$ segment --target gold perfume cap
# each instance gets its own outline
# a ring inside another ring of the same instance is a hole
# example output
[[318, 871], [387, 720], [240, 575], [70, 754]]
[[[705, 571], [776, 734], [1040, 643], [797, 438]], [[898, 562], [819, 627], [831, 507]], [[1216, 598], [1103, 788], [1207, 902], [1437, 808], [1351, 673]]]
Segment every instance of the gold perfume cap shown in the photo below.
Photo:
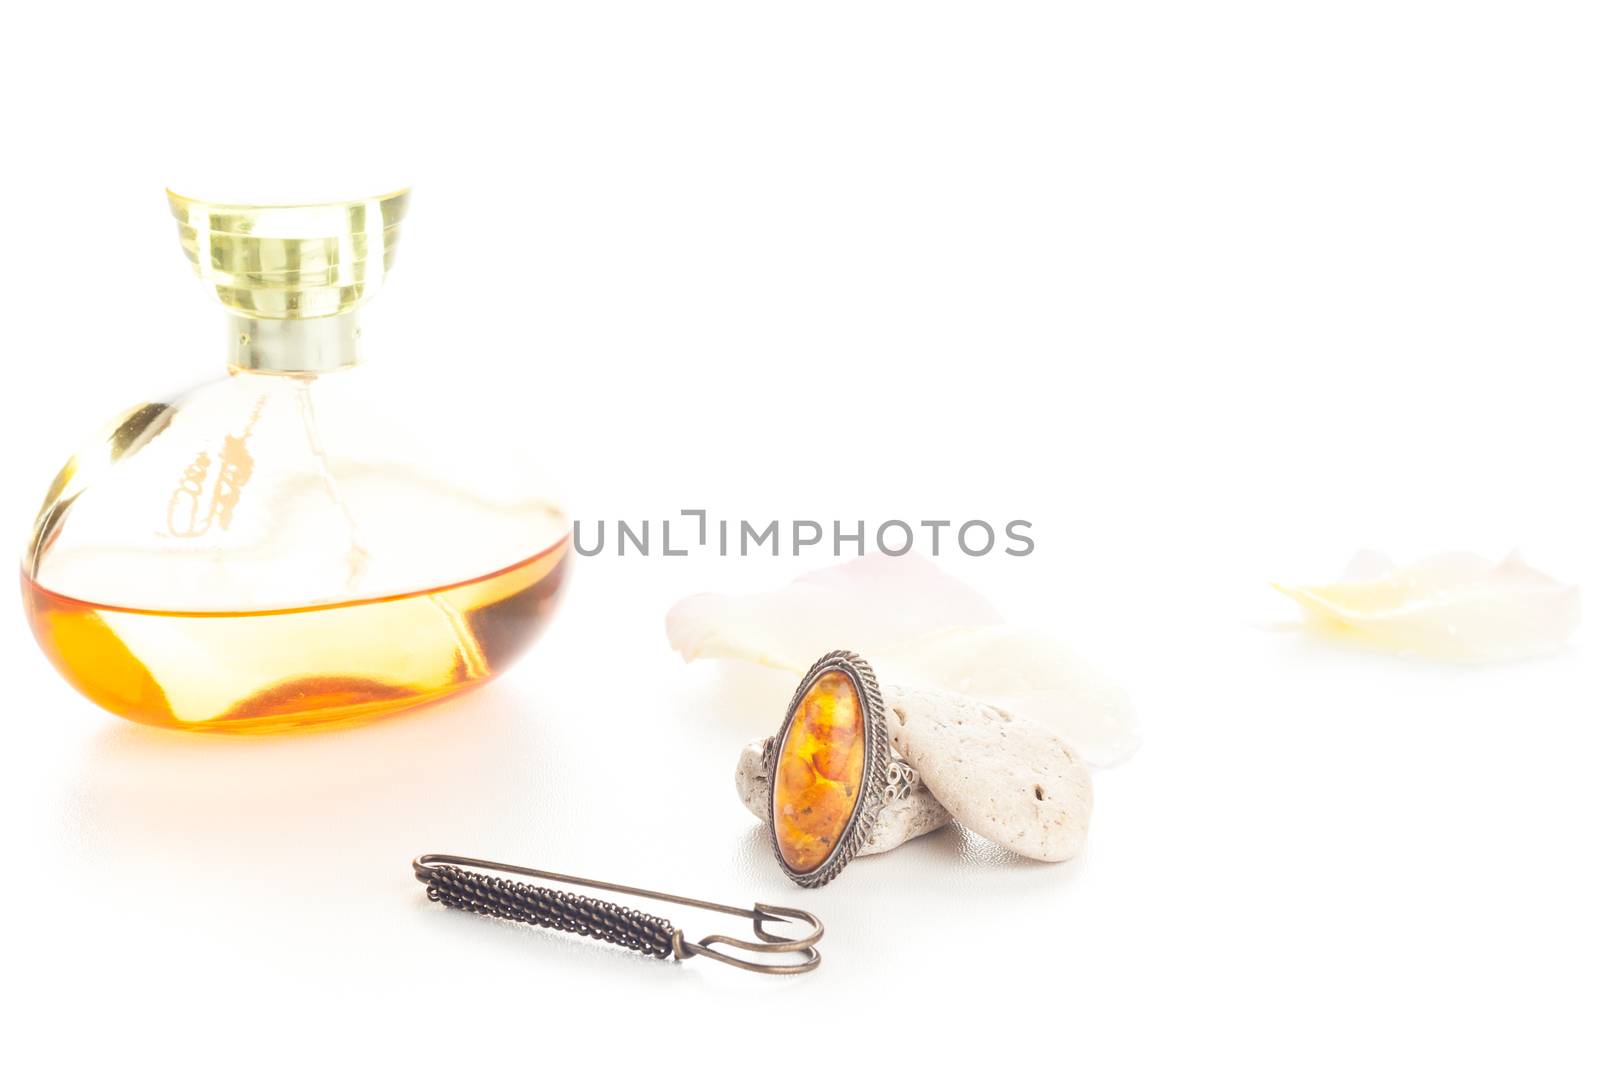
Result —
[[219, 298], [233, 314], [256, 319], [293, 319], [326, 317], [352, 310], [373, 297], [392, 263], [399, 222], [405, 210], [410, 190], [404, 189], [379, 196], [340, 202], [280, 205], [248, 205], [205, 202], [167, 191], [171, 209], [178, 222], [181, 242], [199, 277], [214, 285]]

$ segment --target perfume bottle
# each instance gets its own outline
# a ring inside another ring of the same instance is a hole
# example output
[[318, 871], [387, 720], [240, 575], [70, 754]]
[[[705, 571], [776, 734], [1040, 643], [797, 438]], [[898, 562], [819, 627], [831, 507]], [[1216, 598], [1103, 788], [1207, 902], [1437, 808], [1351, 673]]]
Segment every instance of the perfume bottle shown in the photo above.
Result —
[[23, 600], [38, 643], [63, 676], [90, 699], [118, 715], [146, 724], [190, 730], [251, 732], [320, 727], [386, 714], [458, 693], [500, 675], [539, 634], [556, 604], [568, 561], [569, 523], [522, 461], [495, 445], [449, 377], [426, 383], [430, 393], [420, 411], [397, 402], [360, 356], [359, 309], [375, 294], [390, 266], [408, 195], [405, 191], [353, 202], [265, 207], [205, 203], [168, 193], [184, 250], [227, 309], [226, 374], [167, 400], [131, 406], [61, 468], [40, 509], [23, 560]]

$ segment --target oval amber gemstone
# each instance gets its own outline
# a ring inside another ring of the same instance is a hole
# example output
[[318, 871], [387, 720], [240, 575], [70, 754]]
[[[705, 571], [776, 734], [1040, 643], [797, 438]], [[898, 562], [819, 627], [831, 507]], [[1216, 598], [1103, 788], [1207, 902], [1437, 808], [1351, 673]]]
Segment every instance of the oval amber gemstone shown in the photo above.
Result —
[[836, 669], [823, 672], [805, 692], [784, 736], [775, 771], [773, 790], [773, 826], [780, 856], [790, 869], [802, 875], [818, 869], [833, 852], [850, 819], [860, 793], [865, 759], [865, 724], [861, 697], [848, 673]]

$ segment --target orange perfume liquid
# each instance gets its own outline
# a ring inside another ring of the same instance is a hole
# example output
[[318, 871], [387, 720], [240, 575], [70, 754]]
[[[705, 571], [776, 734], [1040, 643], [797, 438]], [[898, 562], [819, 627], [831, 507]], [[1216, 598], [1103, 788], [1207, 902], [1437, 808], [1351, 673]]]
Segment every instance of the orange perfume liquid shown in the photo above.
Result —
[[23, 576], [24, 605], [38, 643], [64, 677], [90, 700], [115, 713], [139, 723], [196, 731], [248, 733], [319, 728], [369, 719], [447, 697], [494, 679], [540, 634], [559, 597], [568, 561], [568, 539], [551, 548], [518, 564], [466, 582], [383, 598], [278, 610], [237, 612], [166, 612], [96, 604], [60, 596]]

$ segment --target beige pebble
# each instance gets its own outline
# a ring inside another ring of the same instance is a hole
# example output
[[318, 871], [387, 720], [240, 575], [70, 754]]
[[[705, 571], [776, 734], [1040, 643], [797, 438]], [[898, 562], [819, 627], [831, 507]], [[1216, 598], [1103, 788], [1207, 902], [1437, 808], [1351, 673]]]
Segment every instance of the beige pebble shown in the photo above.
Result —
[[1029, 858], [1050, 861], [1068, 860], [1082, 851], [1092, 808], [1092, 785], [1087, 767], [1065, 741], [1038, 723], [949, 692], [886, 686], [883, 692], [893, 747], [920, 775], [921, 781], [959, 823], [975, 833]]

